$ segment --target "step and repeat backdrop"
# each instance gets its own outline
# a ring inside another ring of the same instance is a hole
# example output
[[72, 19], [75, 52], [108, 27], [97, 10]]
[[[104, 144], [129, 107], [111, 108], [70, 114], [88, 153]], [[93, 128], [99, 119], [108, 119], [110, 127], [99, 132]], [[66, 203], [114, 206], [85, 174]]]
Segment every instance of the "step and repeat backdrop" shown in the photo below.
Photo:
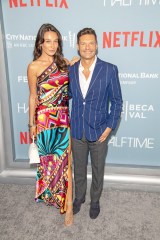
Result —
[[29, 135], [27, 126], [28, 122], [28, 98], [29, 92], [27, 78], [27, 66], [32, 61], [33, 55], [33, 49], [36, 35], [39, 28], [43, 23], [50, 23], [56, 26], [63, 36], [63, 52], [65, 57], [69, 59], [78, 55], [76, 47], [76, 36], [78, 31], [85, 27], [91, 27], [95, 29], [98, 37], [98, 54], [99, 58], [117, 65], [119, 70], [119, 77], [121, 85], [123, 97], [123, 110], [119, 127], [117, 132], [112, 135], [109, 140], [109, 149], [106, 163], [132, 165], [160, 166], [160, 78], [160, 0], [79, 0], [75, 1], [71, 0], [1, 0], [2, 16], [0, 16], [2, 22], [4, 26], [4, 38], [6, 46], [8, 73], [9, 92], [11, 100], [10, 105], [13, 128], [13, 136], [15, 152], [15, 161], [26, 161], [28, 158]]

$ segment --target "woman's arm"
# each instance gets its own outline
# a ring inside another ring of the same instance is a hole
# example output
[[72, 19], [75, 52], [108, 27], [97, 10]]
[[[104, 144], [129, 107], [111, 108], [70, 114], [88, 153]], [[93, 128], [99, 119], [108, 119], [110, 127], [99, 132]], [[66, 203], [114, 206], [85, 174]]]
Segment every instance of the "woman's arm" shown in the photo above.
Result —
[[29, 95], [29, 127], [30, 135], [32, 139], [33, 135], [36, 136], [36, 132], [35, 115], [36, 106], [37, 92], [37, 77], [35, 64], [34, 66], [32, 62], [28, 67], [27, 72], [28, 81], [30, 94]]
[[66, 58], [64, 58], [64, 59], [66, 63], [66, 64], [71, 66], [75, 64], [76, 62], [80, 60], [80, 57], [76, 56], [74, 56], [70, 61]]

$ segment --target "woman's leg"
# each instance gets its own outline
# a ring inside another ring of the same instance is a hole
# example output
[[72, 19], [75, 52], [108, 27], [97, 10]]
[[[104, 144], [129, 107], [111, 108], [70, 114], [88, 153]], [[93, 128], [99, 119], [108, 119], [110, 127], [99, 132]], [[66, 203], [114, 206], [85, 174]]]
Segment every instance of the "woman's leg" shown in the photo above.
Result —
[[71, 163], [69, 163], [68, 170], [68, 187], [66, 199], [66, 208], [65, 223], [66, 226], [69, 226], [73, 224], [73, 204], [72, 189], [72, 172]]
[[73, 189], [72, 184], [73, 186], [72, 181], [72, 166], [71, 151], [71, 147], [70, 134], [69, 136], [69, 147], [68, 151], [69, 149], [68, 160], [68, 186], [66, 199], [65, 208], [66, 212], [65, 219], [65, 225], [67, 226], [71, 226], [73, 223]]

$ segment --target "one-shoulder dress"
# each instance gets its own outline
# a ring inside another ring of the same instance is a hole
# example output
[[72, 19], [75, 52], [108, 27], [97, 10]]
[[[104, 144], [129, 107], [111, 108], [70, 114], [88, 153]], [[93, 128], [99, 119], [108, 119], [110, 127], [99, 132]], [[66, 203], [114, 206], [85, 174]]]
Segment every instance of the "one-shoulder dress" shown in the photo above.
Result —
[[60, 213], [65, 213], [65, 203], [67, 194], [68, 184], [68, 167], [70, 159], [70, 129], [69, 125], [68, 90], [68, 73], [64, 71], [60, 71], [53, 62], [38, 78], [37, 87], [38, 99], [39, 103], [36, 112], [37, 138], [37, 143], [40, 159], [40, 163], [37, 167], [36, 186], [36, 194], [35, 198], [36, 202], [44, 202], [48, 205], [52, 205], [60, 209]]

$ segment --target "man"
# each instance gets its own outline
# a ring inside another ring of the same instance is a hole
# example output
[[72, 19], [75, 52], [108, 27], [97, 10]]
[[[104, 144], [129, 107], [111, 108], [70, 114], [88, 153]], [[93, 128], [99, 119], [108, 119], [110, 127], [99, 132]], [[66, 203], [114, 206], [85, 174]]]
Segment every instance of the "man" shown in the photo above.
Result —
[[[120, 117], [122, 106], [122, 99], [117, 67], [109, 63], [103, 61], [97, 58], [96, 54], [98, 46], [97, 43], [97, 37], [95, 31], [90, 28], [83, 28], [77, 35], [77, 46], [81, 60], [70, 67], [69, 76], [70, 80], [69, 89], [69, 93], [72, 98], [71, 125], [72, 150], [74, 165], [75, 193], [75, 199], [73, 205], [73, 214], [80, 212], [81, 204], [85, 202], [85, 198], [87, 186], [87, 170], [88, 156], [90, 152], [92, 171], [92, 182], [90, 191], [91, 199], [90, 210], [89, 214], [91, 219], [96, 219], [100, 212], [99, 200], [102, 192], [103, 184], [105, 161], [107, 153], [107, 138], [112, 130], [114, 130]], [[109, 101], [111, 105], [109, 109]]]

